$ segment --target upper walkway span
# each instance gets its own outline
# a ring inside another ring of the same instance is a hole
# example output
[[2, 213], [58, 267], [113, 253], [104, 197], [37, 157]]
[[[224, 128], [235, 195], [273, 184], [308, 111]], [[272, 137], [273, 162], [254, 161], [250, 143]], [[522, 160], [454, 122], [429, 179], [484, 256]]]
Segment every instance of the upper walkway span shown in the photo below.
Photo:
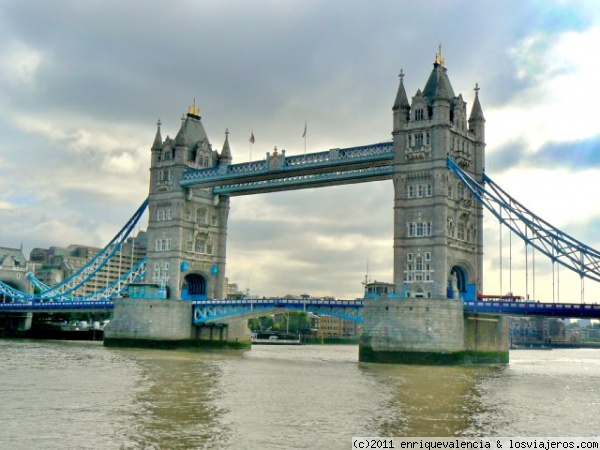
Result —
[[391, 179], [393, 172], [392, 164], [394, 156], [392, 141], [343, 149], [337, 148], [326, 151], [301, 155], [287, 156], [285, 150], [281, 153], [268, 153], [265, 160], [202, 169], [187, 169], [180, 183], [183, 187], [212, 188], [213, 194], [226, 194], [231, 196], [269, 192], [285, 189], [286, 190], [344, 184]]

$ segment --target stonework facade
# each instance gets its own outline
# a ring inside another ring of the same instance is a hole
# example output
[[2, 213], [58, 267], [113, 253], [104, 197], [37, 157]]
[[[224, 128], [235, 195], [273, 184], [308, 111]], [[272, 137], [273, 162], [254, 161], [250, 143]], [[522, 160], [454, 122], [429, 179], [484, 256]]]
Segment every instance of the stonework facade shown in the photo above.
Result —
[[484, 165], [484, 119], [478, 97], [478, 88], [475, 89], [475, 98], [468, 119], [466, 103], [461, 94], [455, 95], [440, 51], [436, 57], [433, 69], [422, 92], [420, 88], [409, 103], [404, 86], [404, 74], [400, 73], [400, 83], [393, 111], [393, 137], [395, 152], [394, 186], [395, 192], [394, 215], [394, 281], [397, 293], [403, 292], [407, 297], [429, 297], [457, 298], [468, 291], [481, 291], [482, 281], [483, 240], [482, 231], [483, 208], [447, 168], [447, 157], [451, 157], [476, 180], [482, 181]]
[[[0, 247], [0, 281], [14, 289], [24, 292], [31, 293], [33, 292], [31, 284], [27, 277], [27, 273], [31, 271], [30, 265], [23, 254], [22, 249], [9, 248], [5, 247]], [[0, 293], [0, 302], [10, 302], [12, 299]]]
[[193, 188], [182, 188], [179, 183], [187, 168], [206, 168], [230, 165], [231, 157], [227, 135], [221, 152], [214, 151], [202, 124], [199, 110], [194, 103], [182, 121], [182, 125], [175, 139], [168, 137], [163, 141], [159, 125], [151, 151], [148, 236], [148, 269], [146, 277], [147, 281], [167, 286], [167, 296], [172, 299], [222, 299], [224, 294], [227, 223], [229, 208], [229, 198], [212, 195], [211, 189]]

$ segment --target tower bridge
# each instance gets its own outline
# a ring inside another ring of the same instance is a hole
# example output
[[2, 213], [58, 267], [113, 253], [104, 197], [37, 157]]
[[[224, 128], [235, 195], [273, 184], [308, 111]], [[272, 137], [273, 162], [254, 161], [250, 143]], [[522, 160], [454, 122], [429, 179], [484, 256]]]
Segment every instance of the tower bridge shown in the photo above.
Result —
[[[462, 94], [455, 95], [440, 48], [425, 86], [408, 101], [402, 71], [392, 111], [392, 140], [348, 148], [335, 148], [299, 156], [273, 150], [261, 160], [234, 165], [227, 130], [220, 150], [214, 149], [206, 133], [197, 104], [191, 105], [175, 138], [163, 137], [159, 121], [151, 152], [147, 259], [121, 277], [120, 281], [87, 299], [100, 302], [103, 296], [114, 300], [114, 319], [105, 331], [105, 345], [133, 345], [163, 341], [214, 341], [213, 329], [204, 328], [210, 321], [224, 323], [218, 338], [226, 345], [247, 345], [251, 338], [244, 319], [248, 313], [283, 308], [300, 309], [300, 304], [236, 302], [224, 300], [227, 227], [231, 198], [259, 193], [388, 180], [394, 190], [393, 279], [394, 292], [344, 305], [328, 305], [339, 313], [365, 322], [358, 355], [361, 361], [416, 363], [508, 362], [508, 326], [505, 314], [594, 316], [598, 308], [579, 305], [546, 307], [537, 303], [479, 302], [476, 294], [483, 292], [483, 212], [487, 209], [529, 245], [583, 277], [600, 280], [600, 253], [555, 228], [514, 200], [485, 174], [485, 120], [479, 98], [479, 87], [475, 84], [470, 110]], [[84, 270], [57, 286], [37, 285], [41, 294], [26, 294], [0, 283], [4, 293], [21, 302], [51, 301], [70, 302], [75, 288], [86, 282], [114, 255], [143, 212], [145, 203], [112, 242]], [[142, 296], [116, 297], [115, 293], [135, 281]], [[326, 308], [316, 302], [310, 308]]]

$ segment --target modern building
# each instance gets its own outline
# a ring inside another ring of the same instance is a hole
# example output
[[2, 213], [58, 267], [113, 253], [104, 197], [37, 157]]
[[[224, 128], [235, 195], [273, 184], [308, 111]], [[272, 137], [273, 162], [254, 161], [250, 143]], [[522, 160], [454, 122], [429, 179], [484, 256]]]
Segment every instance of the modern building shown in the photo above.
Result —
[[[89, 261], [97, 255], [101, 248], [83, 245], [74, 244], [64, 248], [59, 247], [35, 248], [30, 252], [30, 261], [36, 278], [45, 284], [52, 286], [63, 282], [85, 266]], [[120, 251], [116, 253], [116, 257], [111, 258], [104, 267], [99, 270], [96, 276], [91, 279], [83, 286], [71, 294], [75, 296], [83, 296], [92, 294], [108, 286], [135, 267], [147, 255], [147, 232], [139, 231], [136, 237], [130, 237], [124, 242]]]

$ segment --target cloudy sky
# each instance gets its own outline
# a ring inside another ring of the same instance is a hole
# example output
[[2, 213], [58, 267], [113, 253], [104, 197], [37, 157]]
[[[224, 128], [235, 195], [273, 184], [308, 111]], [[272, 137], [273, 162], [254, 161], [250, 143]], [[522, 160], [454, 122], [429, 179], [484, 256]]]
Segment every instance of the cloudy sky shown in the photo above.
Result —
[[[1, 1], [0, 10], [0, 247], [23, 247], [27, 256], [33, 247], [64, 246], [74, 243], [104, 246], [147, 196], [150, 147], [160, 118], [163, 137], [176, 135], [182, 114], [196, 97], [211, 144], [220, 149], [228, 127], [234, 163], [263, 158], [274, 146], [296, 155], [304, 152], [303, 128], [308, 121], [306, 152], [380, 142], [391, 138], [392, 110], [401, 68], [409, 98], [425, 84], [440, 42], [454, 91], [463, 94], [470, 110], [475, 82], [481, 87], [480, 98], [486, 120], [487, 173], [506, 190], [545, 219], [592, 246], [600, 248], [598, 192], [600, 188], [598, 49], [600, 42], [600, 5], [597, 1], [529, 0], [317, 1], [213, 0], [168, 1]], [[368, 260], [370, 279], [392, 281], [392, 184], [384, 182], [232, 198], [230, 215], [227, 276], [256, 295], [309, 294], [352, 298], [360, 296]], [[508, 271], [508, 235], [503, 236], [502, 283], [500, 287], [499, 229], [491, 218], [486, 221], [485, 291], [525, 293], [524, 246], [513, 241], [512, 277]], [[552, 270], [536, 256], [536, 297], [552, 301]], [[580, 281], [560, 271], [560, 301], [580, 300]], [[585, 283], [585, 301], [600, 301], [599, 283]], [[248, 140], [251, 130], [257, 141], [251, 148]]]

